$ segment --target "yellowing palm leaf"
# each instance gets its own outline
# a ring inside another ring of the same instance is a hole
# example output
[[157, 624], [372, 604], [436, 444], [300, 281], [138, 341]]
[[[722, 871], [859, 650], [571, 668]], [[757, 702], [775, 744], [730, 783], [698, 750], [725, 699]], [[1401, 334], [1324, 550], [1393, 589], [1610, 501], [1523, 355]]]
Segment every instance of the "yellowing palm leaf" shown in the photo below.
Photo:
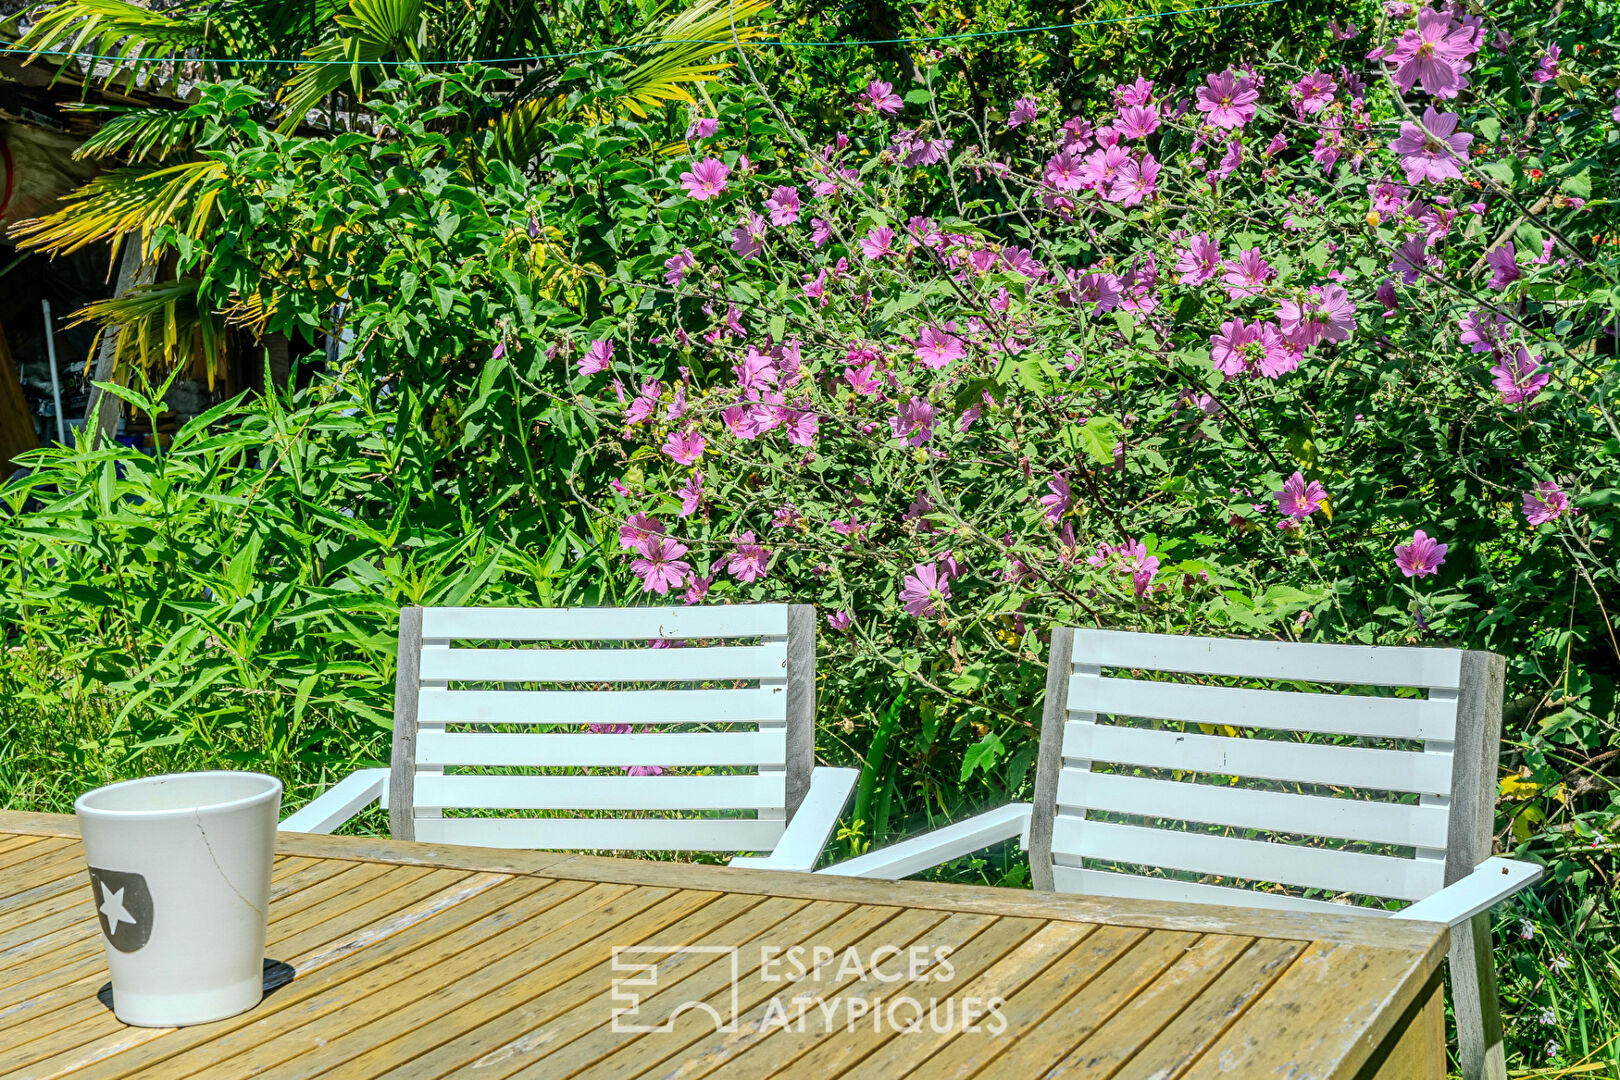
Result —
[[[37, 19], [16, 42], [16, 48], [38, 53], [83, 52], [116, 59], [86, 65], [85, 84], [94, 77], [110, 83], [123, 72], [126, 89], [132, 87], [142, 72], [153, 64], [180, 59], [187, 50], [204, 48], [210, 43], [232, 45], [205, 16], [184, 11], [156, 12], [122, 0], [65, 0], [39, 12]], [[106, 63], [113, 65], [111, 71], [99, 66]]]
[[153, 170], [123, 168], [106, 171], [63, 199], [63, 208], [43, 217], [18, 223], [12, 231], [21, 238], [20, 246], [42, 250], [51, 255], [68, 254], [97, 242], [108, 242], [115, 259], [125, 233], [139, 231], [144, 253], [152, 253], [151, 234], [162, 226], [171, 225], [193, 239], [199, 239], [211, 217], [219, 189], [226, 179], [225, 166], [214, 160], [196, 160]]

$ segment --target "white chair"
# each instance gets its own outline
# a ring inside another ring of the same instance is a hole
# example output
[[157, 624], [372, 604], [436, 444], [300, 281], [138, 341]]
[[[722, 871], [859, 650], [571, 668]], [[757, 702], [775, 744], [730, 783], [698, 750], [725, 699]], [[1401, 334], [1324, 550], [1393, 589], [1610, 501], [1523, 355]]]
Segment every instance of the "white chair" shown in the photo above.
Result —
[[[808, 605], [719, 605], [678, 608], [569, 609], [407, 608], [401, 611], [391, 769], [360, 769], [281, 822], [281, 831], [328, 833], [375, 801], [387, 807], [393, 838], [431, 842], [563, 850], [645, 850], [767, 852], [765, 857], [731, 859], [734, 866], [806, 871], [814, 868], [859, 773], [814, 766], [815, 615]], [[662, 775], [625, 775], [637, 766], [662, 768]], [[674, 640], [676, 647], [654, 648], [642, 643]], [[603, 690], [602, 683], [631, 684], [631, 689]], [[490, 648], [493, 643], [521, 643], [529, 647]], [[518, 816], [517, 811], [547, 811], [547, 816]]]
[[[997, 842], [1023, 836], [1036, 888], [1133, 899], [1196, 902], [1425, 920], [1450, 923], [1453, 1000], [1465, 1079], [1506, 1077], [1487, 910], [1540, 877], [1540, 866], [1491, 856], [1504, 660], [1489, 652], [1246, 641], [1060, 628], [1053, 632], [1034, 803], [1010, 805], [827, 868], [824, 873], [897, 879]], [[1297, 684], [1408, 688], [1414, 696], [1396, 697], [1306, 689]], [[1243, 680], [1287, 684], [1287, 690], [1237, 686]], [[1357, 906], [1352, 898], [1373, 899], [1379, 906]], [[1411, 902], [1393, 912], [1388, 901]]]

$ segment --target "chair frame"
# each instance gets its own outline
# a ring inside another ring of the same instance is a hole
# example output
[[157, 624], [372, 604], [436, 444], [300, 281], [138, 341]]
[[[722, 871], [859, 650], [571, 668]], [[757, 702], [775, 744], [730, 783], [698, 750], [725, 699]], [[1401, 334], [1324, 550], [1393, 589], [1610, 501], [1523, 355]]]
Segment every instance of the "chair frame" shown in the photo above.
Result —
[[[1484, 651], [1460, 652], [1442, 888], [1394, 913], [1342, 905], [1344, 913], [1449, 923], [1452, 931], [1449, 959], [1464, 1080], [1505, 1080], [1506, 1068], [1492, 951], [1489, 908], [1540, 878], [1542, 866], [1491, 856], [1505, 665], [1503, 657]], [[1029, 851], [1032, 882], [1037, 889], [1054, 890], [1053, 830], [1057, 812], [1059, 778], [1063, 770], [1063, 735], [1070, 718], [1069, 684], [1074, 673], [1075, 630], [1058, 627], [1052, 636], [1033, 803], [1008, 805], [819, 871], [832, 875], [899, 878], [968, 854], [990, 844], [1019, 837]], [[1083, 634], [1135, 639], [1126, 646], [1163, 636], [1088, 630]], [[1313, 655], [1303, 651], [1344, 646], [1292, 646], [1298, 656]], [[1229, 904], [1243, 904], [1243, 893], [1232, 889]]]
[[[813, 869], [834, 829], [859, 775], [857, 770], [822, 767], [815, 764], [816, 622], [813, 606], [786, 605], [786, 661], [782, 684], [785, 694], [785, 829], [767, 856], [733, 856], [729, 865], [769, 869], [807, 871]], [[389, 768], [360, 769], [325, 791], [281, 823], [278, 831], [329, 833], [376, 801], [388, 810], [391, 837], [402, 840], [416, 840], [416, 787], [423, 646], [448, 646], [451, 639], [423, 638], [424, 607], [414, 606], [401, 609], [394, 703], [394, 730]], [[622, 737], [604, 733], [594, 738], [607, 739]], [[462, 609], [471, 612], [503, 609]]]

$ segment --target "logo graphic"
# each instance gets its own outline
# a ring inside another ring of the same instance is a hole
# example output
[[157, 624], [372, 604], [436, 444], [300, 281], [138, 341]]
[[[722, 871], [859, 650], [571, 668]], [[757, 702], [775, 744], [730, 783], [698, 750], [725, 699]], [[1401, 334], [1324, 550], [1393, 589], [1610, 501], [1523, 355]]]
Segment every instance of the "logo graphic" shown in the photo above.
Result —
[[[612, 956], [611, 996], [616, 1005], [611, 1014], [611, 1030], [616, 1033], [665, 1033], [673, 1031], [676, 1019], [685, 1012], [704, 1013], [712, 1019], [715, 1032], [735, 1032], [738, 1028], [739, 969], [738, 950], [735, 946], [694, 946], [614, 946]], [[683, 999], [673, 1001], [667, 1010], [660, 1004], [653, 1013], [642, 1014], [643, 996], [652, 997], [658, 992], [660, 970], [666, 971], [682, 956], [719, 956], [729, 968], [729, 995], [721, 999], [722, 1007], [718, 1008], [706, 1001]]]
[[89, 871], [103, 934], [114, 949], [126, 953], [136, 952], [147, 944], [152, 930], [153, 916], [152, 898], [144, 877], [136, 873], [113, 871], [90, 867]]

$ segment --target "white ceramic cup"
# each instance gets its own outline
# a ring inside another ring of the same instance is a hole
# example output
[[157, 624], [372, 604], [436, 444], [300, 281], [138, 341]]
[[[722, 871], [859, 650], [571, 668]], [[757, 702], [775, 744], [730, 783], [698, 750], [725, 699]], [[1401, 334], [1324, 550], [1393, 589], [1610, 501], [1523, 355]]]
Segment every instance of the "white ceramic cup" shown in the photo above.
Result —
[[75, 806], [112, 980], [114, 1013], [123, 1023], [148, 1027], [173, 1027], [217, 1020], [252, 1008], [261, 998], [271, 868], [282, 786], [276, 778], [256, 773], [219, 771], [163, 775], [116, 783], [80, 795]]

